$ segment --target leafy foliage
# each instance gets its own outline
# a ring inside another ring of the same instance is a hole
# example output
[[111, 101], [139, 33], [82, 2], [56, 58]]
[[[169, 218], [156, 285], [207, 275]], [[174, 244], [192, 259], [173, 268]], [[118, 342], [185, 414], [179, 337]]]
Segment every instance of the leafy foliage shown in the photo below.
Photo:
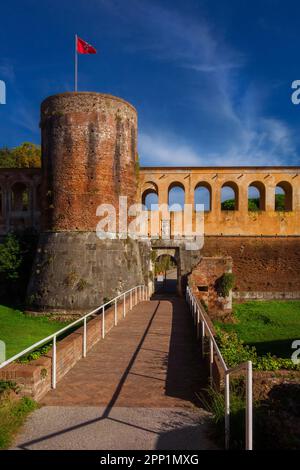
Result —
[[16, 383], [11, 381], [8, 381], [0, 380], [0, 394], [8, 390], [18, 391], [18, 387]]
[[235, 277], [233, 273], [224, 273], [216, 282], [216, 289], [219, 295], [223, 296], [224, 297], [228, 297], [229, 294], [235, 283]]
[[52, 343], [50, 343], [45, 345], [19, 358], [18, 362], [24, 364], [25, 364], [37, 359], [43, 355], [47, 354], [51, 349], [52, 347]]
[[220, 327], [216, 327], [217, 334], [216, 338], [225, 361], [229, 367], [233, 367], [243, 362], [251, 360], [253, 364], [253, 369], [261, 371], [273, 371], [282, 369], [291, 370], [300, 370], [300, 365], [295, 364], [289, 359], [278, 358], [270, 353], [269, 353], [264, 356], [258, 356], [256, 348], [253, 346], [245, 345], [243, 341], [239, 339], [237, 334], [234, 332], [230, 332], [230, 333], [222, 331]]
[[13, 436], [24, 422], [29, 413], [36, 409], [38, 406], [36, 402], [31, 399], [27, 397], [23, 397], [20, 401], [14, 401], [10, 399], [7, 399], [0, 401], [0, 449], [5, 449], [11, 444]]
[[21, 248], [18, 240], [16, 236], [12, 234], [8, 234], [2, 244], [0, 244], [0, 277], [2, 281], [8, 281], [15, 280], [19, 278], [19, 269], [21, 265], [22, 261], [21, 252]]
[[41, 149], [38, 145], [28, 142], [24, 142], [19, 146], [11, 149], [6, 147], [0, 149], [0, 168], [41, 168]]
[[[244, 442], [245, 404], [245, 388], [244, 383], [237, 379], [232, 379], [230, 383], [230, 449], [241, 449], [245, 448]], [[225, 413], [225, 404], [224, 393], [217, 392], [213, 387], [208, 387], [200, 396], [203, 406], [211, 413], [212, 413], [215, 426], [215, 436], [220, 443], [220, 447], [224, 445]]]
[[36, 231], [32, 229], [27, 229], [20, 232], [11, 233], [6, 236], [3, 243], [0, 246], [0, 298], [4, 301], [10, 302], [13, 298], [16, 303], [23, 302], [27, 286], [36, 249], [38, 236]]
[[283, 194], [276, 194], [275, 199], [275, 209], [278, 211], [285, 211], [285, 195]]
[[291, 347], [293, 340], [300, 338], [300, 319], [299, 315], [300, 307], [300, 301], [292, 300], [284, 300], [274, 301], [250, 301], [242, 303], [236, 303], [233, 307], [233, 323], [228, 323], [216, 322], [217, 325], [221, 327], [223, 331], [230, 332], [234, 331], [244, 343], [256, 347], [259, 356], [263, 356], [269, 352], [273, 355], [283, 358], [290, 358], [292, 353]]
[[221, 203], [221, 209], [224, 210], [231, 211], [235, 210], [235, 200], [233, 199], [228, 199], [230, 200], [226, 200]]
[[156, 260], [155, 265], [155, 274], [163, 273], [166, 274], [166, 272], [174, 267], [174, 263], [170, 256], [166, 255], [162, 255]]

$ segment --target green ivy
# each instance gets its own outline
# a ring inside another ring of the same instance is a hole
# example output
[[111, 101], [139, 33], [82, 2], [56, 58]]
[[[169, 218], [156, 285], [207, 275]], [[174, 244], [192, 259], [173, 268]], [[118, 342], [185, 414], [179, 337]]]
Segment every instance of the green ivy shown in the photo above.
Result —
[[216, 289], [219, 294], [223, 297], [227, 297], [234, 286], [235, 284], [235, 277], [233, 273], [224, 273], [216, 282]]

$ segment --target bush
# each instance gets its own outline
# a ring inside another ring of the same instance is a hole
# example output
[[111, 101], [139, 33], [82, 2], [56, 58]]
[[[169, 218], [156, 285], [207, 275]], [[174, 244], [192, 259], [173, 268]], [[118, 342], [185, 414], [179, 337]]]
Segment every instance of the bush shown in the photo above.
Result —
[[[245, 447], [244, 437], [245, 421], [245, 386], [243, 381], [236, 379], [232, 379], [230, 385], [230, 449], [244, 449]], [[217, 392], [214, 388], [210, 387], [204, 390], [204, 394], [201, 394], [201, 400], [205, 408], [213, 415], [213, 419], [215, 426], [215, 436], [221, 447], [224, 446], [225, 434], [225, 404], [224, 393]]]
[[24, 396], [20, 401], [14, 401], [10, 399], [3, 400], [0, 404], [0, 449], [7, 448], [11, 443], [14, 435], [22, 424], [23, 424], [28, 414], [37, 408], [37, 403], [31, 399]]
[[235, 283], [235, 277], [233, 273], [224, 273], [216, 282], [216, 289], [219, 295], [223, 297], [228, 297], [229, 294]]
[[[32, 229], [26, 229], [26, 230], [8, 234], [0, 246], [0, 297], [2, 301], [10, 302], [13, 297], [15, 305], [22, 303], [24, 300], [36, 249], [38, 236], [36, 231]], [[16, 297], [16, 291], [18, 294]]]
[[12, 234], [8, 234], [5, 238], [4, 242], [0, 246], [0, 274], [3, 281], [10, 281], [15, 280], [19, 278], [19, 269], [22, 263], [21, 250], [20, 244], [16, 236]]
[[264, 356], [259, 357], [255, 348], [244, 344], [242, 340], [240, 340], [235, 332], [230, 332], [230, 333], [222, 331], [220, 327], [216, 327], [216, 333], [217, 331], [216, 339], [223, 357], [226, 363], [229, 367], [233, 367], [243, 362], [251, 360], [253, 364], [253, 369], [261, 371], [273, 371], [282, 369], [289, 370], [300, 370], [300, 365], [295, 364], [289, 359], [284, 359], [273, 356], [269, 353]]

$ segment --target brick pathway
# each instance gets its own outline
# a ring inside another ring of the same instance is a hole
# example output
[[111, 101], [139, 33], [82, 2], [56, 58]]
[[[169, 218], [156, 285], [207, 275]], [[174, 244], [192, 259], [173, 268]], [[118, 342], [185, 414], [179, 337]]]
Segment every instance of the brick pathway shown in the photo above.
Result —
[[215, 449], [209, 437], [210, 415], [200, 408], [196, 407], [196, 393], [206, 384], [200, 360], [200, 353], [196, 342], [191, 318], [184, 300], [175, 297], [164, 300], [158, 298], [150, 302], [144, 302], [133, 309], [128, 316], [89, 352], [86, 358], [81, 360], [57, 385], [57, 389], [49, 392], [41, 402], [45, 406], [33, 413], [27, 421], [22, 431], [17, 437], [14, 449], [95, 449], [99, 450], [134, 449], [196, 449]]
[[200, 354], [195, 341], [192, 322], [184, 300], [175, 297], [168, 300], [156, 300], [140, 304], [115, 328], [89, 352], [86, 358], [81, 360], [57, 385], [57, 389], [48, 393], [41, 402], [46, 405], [103, 405], [109, 408], [113, 406], [156, 407], [167, 407], [190, 406], [195, 399], [195, 394], [203, 384], [203, 373], [201, 369]]

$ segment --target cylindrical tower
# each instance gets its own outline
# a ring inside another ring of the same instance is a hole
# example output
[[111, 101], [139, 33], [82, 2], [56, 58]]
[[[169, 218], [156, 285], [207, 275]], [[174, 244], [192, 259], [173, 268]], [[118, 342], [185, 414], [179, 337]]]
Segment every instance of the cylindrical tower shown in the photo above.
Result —
[[128, 205], [135, 203], [137, 190], [136, 169], [137, 147], [137, 114], [134, 107], [120, 98], [98, 93], [66, 93], [48, 97], [42, 104], [41, 110], [42, 151], [43, 167], [42, 166], [43, 220], [43, 230], [94, 231], [97, 223], [96, 212], [97, 206], [102, 203], [111, 204], [118, 208], [120, 195], [128, 197]]
[[101, 204], [112, 204], [115, 208], [118, 216], [119, 196], [127, 196], [128, 207], [136, 202], [138, 181], [136, 172], [137, 158], [137, 114], [133, 106], [119, 98], [98, 93], [65, 93], [49, 97], [41, 105], [42, 158], [42, 231], [40, 235], [39, 245], [27, 294], [28, 307], [32, 310], [50, 313], [80, 313], [101, 304], [103, 299], [112, 298], [123, 291], [143, 282], [148, 272], [148, 259], [145, 250], [139, 242], [129, 239], [99, 239], [96, 234], [96, 229], [99, 218], [96, 214], [97, 207]]

